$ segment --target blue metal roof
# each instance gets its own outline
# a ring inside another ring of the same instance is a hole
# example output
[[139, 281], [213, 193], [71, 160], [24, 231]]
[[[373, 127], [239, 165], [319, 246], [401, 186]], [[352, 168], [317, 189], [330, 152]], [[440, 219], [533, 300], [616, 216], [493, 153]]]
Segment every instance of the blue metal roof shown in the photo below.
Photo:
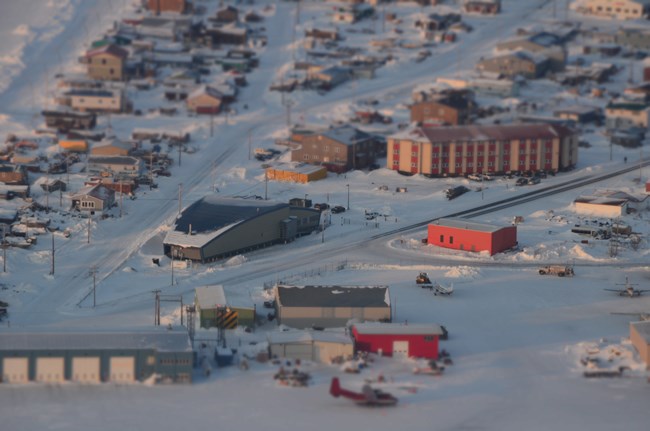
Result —
[[192, 232], [200, 233], [216, 230], [236, 223], [245, 220], [289, 206], [289, 203], [282, 203], [251, 199], [229, 198], [225, 198], [217, 196], [206, 196], [191, 205], [182, 211], [180, 218], [176, 222], [175, 231], [185, 232], [189, 232], [189, 226], [192, 225]]

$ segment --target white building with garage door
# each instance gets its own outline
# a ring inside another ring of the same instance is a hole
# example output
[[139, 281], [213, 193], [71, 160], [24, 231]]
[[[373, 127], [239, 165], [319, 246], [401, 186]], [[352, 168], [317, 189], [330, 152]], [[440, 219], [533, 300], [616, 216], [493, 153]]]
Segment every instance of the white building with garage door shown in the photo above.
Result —
[[98, 383], [102, 382], [131, 383], [144, 380], [156, 374], [161, 381], [180, 382], [191, 382], [193, 359], [193, 353], [189, 337], [184, 330], [161, 330], [156, 331], [136, 332], [60, 332], [56, 333], [15, 331], [7, 332], [0, 332], [0, 373], [1, 381], [7, 383], [23, 383], [27, 382], [50, 383], [59, 383], [67, 381], [79, 383]]
[[354, 344], [352, 338], [343, 331], [303, 331], [294, 330], [290, 331], [285, 331], [273, 332], [268, 334], [269, 351], [272, 358], [284, 358], [306, 360], [321, 363], [329, 364], [336, 358], [342, 357], [344, 359], [354, 354]]

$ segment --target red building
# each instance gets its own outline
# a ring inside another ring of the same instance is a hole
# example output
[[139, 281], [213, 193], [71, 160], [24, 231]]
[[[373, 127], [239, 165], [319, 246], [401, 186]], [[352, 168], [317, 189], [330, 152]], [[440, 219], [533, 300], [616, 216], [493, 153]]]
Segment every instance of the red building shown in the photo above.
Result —
[[475, 222], [464, 219], [452, 218], [440, 219], [428, 226], [428, 244], [459, 250], [471, 251], [476, 252], [487, 251], [492, 255], [509, 249], [517, 245], [517, 233], [516, 226], [507, 226], [505, 227]]
[[387, 356], [404, 357], [413, 357], [433, 359], [438, 359], [438, 351], [439, 337], [444, 333], [440, 325], [430, 324], [415, 324], [365, 323], [352, 326], [352, 333], [355, 340], [355, 350], [380, 354]]

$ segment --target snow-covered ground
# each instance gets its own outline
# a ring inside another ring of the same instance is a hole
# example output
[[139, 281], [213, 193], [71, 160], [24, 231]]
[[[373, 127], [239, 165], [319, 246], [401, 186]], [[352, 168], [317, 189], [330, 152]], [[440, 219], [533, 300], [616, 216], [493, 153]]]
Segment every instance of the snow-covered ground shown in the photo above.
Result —
[[[335, 176], [311, 184], [268, 183], [268, 198], [280, 201], [307, 195], [314, 201], [347, 206], [349, 184], [350, 211], [333, 216], [325, 232], [225, 261], [174, 271], [173, 283], [169, 259], [162, 257], [162, 239], [178, 211], [177, 191], [182, 182], [182, 207], [211, 192], [225, 196], [266, 194], [262, 167], [249, 157], [248, 135], [254, 147], [268, 148], [287, 131], [280, 95], [266, 91], [299, 48], [290, 48], [296, 4], [280, 1], [264, 23], [269, 42], [236, 105], [237, 114], [216, 120], [214, 137], [210, 137], [210, 119], [148, 114], [141, 117], [111, 115], [111, 126], [118, 136], [127, 137], [134, 127], [191, 131], [196, 154], [182, 154], [182, 164], [172, 166], [173, 177], [158, 179], [159, 189], [138, 192], [135, 200], [124, 199], [122, 217], [88, 221], [50, 212], [53, 225], [71, 230], [69, 239], [55, 232], [56, 273], [50, 276], [51, 238], [45, 233], [31, 250], [8, 249], [7, 273], [0, 273], [0, 298], [12, 303], [7, 327], [79, 328], [142, 328], [152, 325], [153, 289], [181, 295], [191, 303], [195, 286], [223, 283], [230, 299], [262, 304], [265, 284], [281, 279], [301, 284], [389, 284], [398, 321], [443, 323], [451, 337], [440, 346], [450, 352], [454, 362], [442, 377], [413, 376], [413, 362], [380, 358], [359, 376], [342, 376], [343, 384], [358, 388], [364, 378], [388, 377], [385, 387], [401, 399], [397, 409], [362, 409], [328, 395], [329, 377], [340, 373], [336, 367], [304, 364], [315, 378], [309, 388], [280, 388], [272, 378], [278, 366], [253, 363], [250, 370], [220, 369], [207, 378], [197, 372], [193, 386], [102, 385], [0, 385], [1, 429], [163, 429], [191, 425], [274, 429], [391, 428], [419, 429], [647, 429], [649, 392], [644, 372], [627, 338], [629, 317], [610, 312], [650, 312], [650, 298], [627, 299], [602, 291], [627, 278], [645, 288], [650, 281], [648, 243], [644, 238], [637, 250], [623, 245], [613, 257], [607, 241], [581, 241], [569, 228], [585, 221], [572, 210], [572, 199], [600, 188], [639, 194], [650, 168], [641, 169], [597, 185], [560, 194], [480, 217], [480, 221], [509, 224], [516, 215], [525, 219], [518, 227], [519, 250], [495, 257], [443, 250], [421, 244], [425, 229], [372, 240], [374, 235], [529, 191], [530, 187], [514, 187], [514, 180], [498, 180], [483, 184], [484, 188], [447, 202], [441, 190], [461, 183], [477, 190], [481, 185], [464, 179], [405, 177], [386, 169]], [[54, 85], [53, 74], [77, 70], [76, 58], [113, 20], [134, 9], [128, 1], [30, 0], [0, 6], [0, 135], [27, 133], [41, 122], [37, 114]], [[345, 119], [361, 99], [374, 98], [400, 122], [408, 118], [405, 106], [413, 87], [472, 68], [477, 59], [491, 53], [496, 40], [511, 36], [525, 18], [542, 24], [552, 16], [552, 1], [504, 1], [504, 13], [495, 17], [467, 17], [475, 31], [461, 34], [457, 44], [437, 46], [433, 56], [420, 64], [401, 59], [378, 70], [377, 79], [348, 83], [323, 96], [310, 92], [292, 93], [294, 122], [319, 123]], [[589, 148], [581, 148], [577, 170], [546, 179], [536, 187], [567, 182], [614, 170], [639, 161], [640, 151], [616, 148], [612, 158], [605, 137], [593, 132]], [[580, 361], [596, 349], [624, 351], [619, 362], [632, 368], [626, 379], [584, 380]], [[576, 103], [577, 98], [546, 80], [531, 83], [519, 99], [531, 100], [551, 111], [555, 105]], [[332, 27], [325, 14], [332, 5], [303, 1], [298, 36], [311, 26]], [[414, 280], [419, 270], [456, 289], [453, 297], [441, 298], [415, 286]], [[537, 266], [549, 262], [575, 263], [577, 276], [569, 279], [537, 276]], [[246, 348], [277, 328], [269, 323], [252, 334], [237, 331], [228, 335], [231, 345]], [[403, 4], [385, 7], [407, 21], [436, 9]], [[643, 236], [650, 232], [648, 211], [624, 217]], [[130, 91], [136, 108], [151, 106], [159, 93]], [[179, 313], [171, 305], [163, 309], [162, 323], [179, 324]], [[92, 307], [90, 268], [97, 266], [97, 307]], [[66, 210], [70, 202], [53, 194], [47, 203], [55, 209]], [[615, 22], [580, 17], [584, 25], [617, 27]], [[608, 86], [620, 92], [627, 76], [618, 75]], [[71, 173], [71, 190], [80, 189], [84, 175]], [[366, 210], [386, 215], [370, 223], [364, 218]], [[46, 203], [41, 187], [31, 187], [35, 200]], [[345, 33], [347, 39], [361, 43], [366, 36]], [[581, 103], [604, 103], [580, 95]], [[152, 265], [152, 258], [161, 258], [161, 267]], [[396, 187], [406, 187], [408, 193], [395, 193]], [[371, 21], [354, 27], [374, 27]], [[498, 99], [483, 102], [508, 104]]]

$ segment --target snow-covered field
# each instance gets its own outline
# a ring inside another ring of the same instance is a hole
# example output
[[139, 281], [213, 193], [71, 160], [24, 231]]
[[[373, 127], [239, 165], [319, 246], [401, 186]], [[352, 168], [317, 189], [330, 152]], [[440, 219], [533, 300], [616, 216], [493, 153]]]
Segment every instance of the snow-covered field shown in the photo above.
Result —
[[[217, 118], [213, 138], [205, 118], [111, 115], [111, 126], [118, 136], [127, 137], [134, 127], [175, 129], [191, 132], [197, 153], [183, 155], [182, 165], [174, 164], [171, 178], [158, 178], [159, 189], [138, 192], [135, 200], [124, 199], [122, 217], [91, 221], [50, 213], [53, 225], [71, 230], [69, 239], [55, 232], [56, 270], [50, 275], [50, 234], [41, 234], [35, 248], [7, 250], [7, 273], [0, 273], [0, 298], [12, 303], [6, 327], [45, 327], [49, 329], [142, 328], [152, 325], [153, 289], [181, 295], [190, 303], [196, 286], [222, 283], [231, 299], [263, 303], [263, 285], [281, 279], [301, 284], [389, 284], [398, 321], [441, 323], [448, 328], [451, 337], [440, 346], [450, 352], [454, 361], [442, 377], [413, 376], [413, 362], [380, 358], [359, 376], [342, 376], [343, 384], [359, 388], [364, 378], [387, 377], [384, 387], [400, 398], [399, 406], [391, 409], [362, 409], [327, 394], [330, 377], [342, 373], [334, 366], [303, 364], [314, 378], [309, 388], [280, 388], [272, 378], [278, 366], [253, 363], [250, 370], [218, 369], [208, 378], [197, 372], [193, 386], [103, 385], [0, 385], [0, 416], [3, 430], [66, 429], [171, 429], [190, 425], [273, 429], [436, 429], [545, 430], [550, 429], [647, 430], [649, 393], [646, 373], [627, 338], [629, 317], [610, 312], [650, 312], [650, 298], [627, 299], [602, 291], [628, 279], [646, 289], [650, 281], [650, 255], [646, 238], [636, 250], [623, 245], [613, 257], [607, 241], [582, 241], [569, 228], [585, 221], [572, 209], [573, 198], [602, 188], [640, 194], [650, 168], [641, 169], [594, 186], [557, 195], [480, 217], [480, 221], [509, 224], [515, 215], [524, 217], [518, 228], [519, 250], [495, 257], [443, 250], [421, 245], [425, 230], [371, 240], [374, 235], [529, 191], [514, 186], [514, 180], [498, 180], [449, 202], [441, 190], [460, 183], [476, 189], [481, 185], [464, 180], [405, 177], [386, 169], [335, 176], [311, 184], [268, 183], [268, 197], [280, 201], [307, 195], [314, 201], [347, 206], [349, 184], [350, 211], [333, 216], [326, 232], [221, 262], [174, 271], [173, 285], [169, 259], [162, 257], [162, 239], [178, 212], [177, 192], [182, 182], [182, 206], [215, 191], [224, 196], [265, 194], [264, 171], [249, 155], [248, 135], [254, 147], [270, 148], [276, 138], [286, 136], [285, 114], [279, 95], [266, 90], [296, 54], [291, 47], [295, 3], [277, 2], [264, 23], [270, 44], [262, 51], [260, 67], [252, 72], [230, 119]], [[133, 10], [130, 0], [28, 0], [0, 5], [0, 135], [27, 133], [40, 123], [39, 109], [48, 104], [55, 73], [80, 70], [75, 58], [114, 20]], [[490, 54], [496, 41], [511, 36], [524, 18], [544, 26], [552, 16], [552, 1], [504, 0], [504, 13], [495, 17], [466, 17], [475, 31], [461, 34], [458, 43], [436, 47], [433, 57], [419, 64], [403, 59], [378, 70], [377, 79], [355, 81], [322, 96], [312, 92], [292, 93], [294, 121], [325, 124], [346, 118], [361, 99], [373, 98], [400, 123], [409, 117], [405, 105], [414, 86], [471, 69], [478, 58]], [[544, 180], [542, 185], [558, 184], [613, 170], [639, 161], [640, 151], [616, 148], [611, 161], [609, 144], [598, 131], [588, 136], [592, 147], [580, 149], [578, 169]], [[581, 103], [603, 105], [606, 101], [566, 93], [556, 84], [545, 80], [531, 83], [519, 99], [535, 101], [546, 115], [558, 105]], [[622, 352], [610, 366], [627, 365], [632, 369], [620, 380], [583, 379], [581, 359], [597, 349], [606, 363], [610, 350]], [[332, 26], [326, 15], [331, 3], [303, 2], [298, 35], [311, 25]], [[413, 283], [419, 270], [455, 288], [453, 297], [436, 297]], [[249, 349], [277, 327], [269, 323], [252, 334], [236, 331], [228, 336], [231, 345]], [[537, 275], [538, 264], [575, 263], [576, 276], [569, 279]], [[385, 7], [407, 20], [436, 9], [406, 3]], [[650, 231], [648, 211], [626, 216], [624, 221], [645, 237]], [[132, 90], [136, 108], [154, 106], [157, 95]], [[569, 14], [585, 25], [616, 28], [618, 23]], [[163, 309], [162, 323], [178, 324], [180, 315], [171, 305]], [[97, 266], [97, 307], [92, 307], [90, 268]], [[607, 87], [620, 92], [628, 75], [622, 72]], [[65, 211], [70, 201], [52, 195], [48, 204]], [[72, 191], [82, 187], [83, 174], [70, 175]], [[365, 211], [381, 212], [378, 222], [366, 222]], [[40, 187], [31, 187], [36, 201], [46, 202]], [[345, 37], [361, 44], [366, 36], [354, 33]], [[161, 258], [161, 267], [153, 266], [151, 258]], [[396, 187], [407, 187], [408, 193], [395, 193]], [[216, 1], [199, 2], [215, 9]], [[451, 2], [438, 10], [456, 9]], [[486, 99], [478, 103], [509, 103]]]

